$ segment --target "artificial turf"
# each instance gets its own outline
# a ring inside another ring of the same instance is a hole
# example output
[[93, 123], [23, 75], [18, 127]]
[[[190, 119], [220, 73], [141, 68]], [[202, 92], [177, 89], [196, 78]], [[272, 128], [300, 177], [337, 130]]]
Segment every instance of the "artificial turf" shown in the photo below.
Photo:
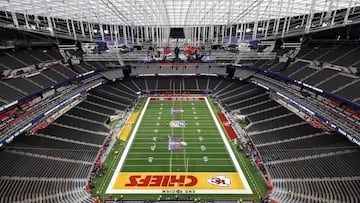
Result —
[[[209, 109], [204, 101], [151, 101], [146, 110], [122, 168], [121, 172], [213, 172], [236, 172], [235, 168], [216, 127], [215, 122], [211, 116]], [[249, 159], [242, 153], [237, 153], [237, 159], [253, 192], [252, 195], [225, 195], [217, 194], [203, 195], [197, 194], [187, 195], [182, 198], [213, 199], [243, 199], [258, 200], [266, 194], [267, 190], [267, 186], [259, 172]], [[175, 198], [175, 195], [152, 195], [146, 194], [142, 195], [122, 194], [123, 195], [116, 194], [110, 195], [105, 193], [107, 187], [118, 163], [123, 149], [127, 142], [123, 142], [118, 140], [115, 144], [104, 164], [107, 168], [107, 173], [100, 177], [97, 177], [94, 182], [95, 186], [93, 193], [103, 198], [111, 197], [116, 198], [144, 199]], [[168, 150], [169, 144], [169, 136], [176, 137], [187, 144], [176, 150]], [[185, 127], [172, 128], [168, 125], [172, 121], [185, 121]], [[143, 98], [135, 109], [135, 111], [141, 111], [146, 99], [147, 98]], [[210, 100], [211, 106], [215, 112], [220, 109]], [[173, 107], [183, 112], [172, 114], [171, 110], [172, 106]], [[232, 145], [232, 150], [236, 150], [236, 146]], [[150, 147], [155, 145], [154, 151]], [[209, 161], [204, 161], [206, 156]]]

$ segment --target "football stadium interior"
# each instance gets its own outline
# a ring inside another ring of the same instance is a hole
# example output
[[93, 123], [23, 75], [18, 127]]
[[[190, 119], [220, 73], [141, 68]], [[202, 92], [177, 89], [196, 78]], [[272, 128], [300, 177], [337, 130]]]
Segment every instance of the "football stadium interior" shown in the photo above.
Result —
[[123, 0], [1, 0], [0, 8], [0, 203], [112, 203], [175, 202], [248, 203], [252, 202], [271, 203], [360, 203], [360, 0]]

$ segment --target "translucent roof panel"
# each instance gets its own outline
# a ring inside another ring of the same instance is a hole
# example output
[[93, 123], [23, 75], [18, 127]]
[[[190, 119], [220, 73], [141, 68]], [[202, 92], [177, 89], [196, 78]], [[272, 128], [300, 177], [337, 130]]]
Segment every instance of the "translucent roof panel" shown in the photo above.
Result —
[[72, 19], [107, 24], [142, 26], [181, 27], [194, 26], [225, 25], [250, 22], [288, 16], [296, 16], [310, 13], [311, 12], [329, 12], [333, 10], [350, 7], [360, 6], [360, 0], [8, 0], [0, 1], [0, 9], [4, 10], [41, 16], [48, 16], [66, 19]]

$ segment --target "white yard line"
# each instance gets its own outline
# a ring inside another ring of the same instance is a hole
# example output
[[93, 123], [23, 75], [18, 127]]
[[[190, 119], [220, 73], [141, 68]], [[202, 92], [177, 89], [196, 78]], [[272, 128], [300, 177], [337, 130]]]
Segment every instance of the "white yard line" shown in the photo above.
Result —
[[[212, 144], [217, 145], [217, 143], [213, 142], [206, 142], [196, 141], [192, 141], [191, 144]], [[147, 142], [146, 140], [144, 143], [144, 141], [140, 143], [134, 143], [133, 147], [134, 146], [139, 145], [146, 145], [154, 143], [152, 142], [154, 141], [149, 141], [149, 138]], [[155, 142], [158, 144], [167, 144], [170, 142]], [[182, 139], [183, 142], [184, 138], [184, 136]], [[196, 140], [198, 140], [197, 138]]]
[[[170, 150], [170, 154], [169, 163], [167, 166], [169, 166], [169, 171], [171, 175], [172, 169], [172, 165], [173, 167], [172, 162], [173, 150]], [[154, 166], [153, 164], [152, 166]]]
[[[150, 130], [152, 129], [153, 131], [154, 127], [154, 124], [152, 124], [150, 128], [149, 126], [151, 125], [145, 126], [147, 125], [142, 125], [141, 129], [144, 130]], [[184, 133], [186, 131], [190, 132], [192, 131], [196, 131], [191, 129], [184, 129]], [[170, 125], [166, 124], [167, 125], [161, 124], [160, 127], [167, 126], [165, 127], [170, 127], [168, 126]], [[201, 123], [202, 126], [205, 126], [204, 123]], [[208, 124], [213, 124], [213, 122], [212, 122]], [[185, 124], [188, 126], [189, 126], [189, 124]], [[157, 123], [155, 122], [154, 122], [155, 124]], [[152, 130], [151, 132], [153, 132]]]
[[115, 183], [117, 176], [117, 175], [120, 171], [124, 163], [126, 158], [134, 139], [141, 122], [147, 108], [150, 101], [150, 97], [149, 97], [146, 102], [137, 120], [136, 124], [133, 129], [128, 142], [123, 152], [117, 167], [114, 173], [110, 183], [107, 189], [106, 194], [112, 193], [113, 190], [112, 189]]
[[[227, 164], [221, 165], [215, 165], [207, 164], [205, 165], [197, 165], [196, 167], [225, 167], [223, 166], [227, 167], [234, 166], [231, 164], [225, 165]], [[149, 165], [138, 165], [140, 164], [130, 165], [128, 164], [124, 166], [124, 168], [131, 167], [139, 167], [143, 166], [144, 167], [149, 167]], [[153, 165], [152, 163], [151, 167], [164, 167], [168, 166], [167, 164]], [[172, 166], [177, 166], [179, 167], [184, 165], [180, 164], [178, 165], [174, 165]], [[174, 172], [175, 174], [178, 173], [186, 173], [184, 172]], [[140, 173], [138, 172], [130, 172], [133, 173]], [[202, 172], [195, 172], [198, 173], [204, 173]], [[221, 173], [219, 172], [212, 172], [215, 173]], [[168, 172], [162, 172], [165, 174]], [[145, 173], [149, 173], [147, 172], [142, 172]], [[129, 173], [128, 171], [127, 173]], [[191, 171], [190, 173], [192, 173]], [[229, 173], [231, 173], [230, 171]]]
[[[207, 155], [213, 155], [211, 154], [222, 155], [228, 155], [228, 153], [224, 152], [206, 152]], [[167, 156], [168, 152], [152, 152], [152, 154], [157, 155], [166, 154]], [[144, 155], [144, 152], [133, 152], [130, 154], [134, 155], [132, 154], [139, 154]], [[198, 152], [188, 152], [185, 154], [193, 154], [197, 155], [200, 153]]]
[[[186, 161], [187, 163], [186, 158], [186, 146], [183, 146], [183, 152], [184, 158], [183, 156], [184, 162], [184, 171], [187, 172], [186, 169], [187, 171]], [[182, 141], [186, 142], [185, 141], [185, 138], [184, 129], [183, 127], [181, 131], [182, 133]], [[180, 99], [180, 109], [183, 110], [182, 102]], [[183, 112], [180, 112], [181, 116], [181, 120], [183, 120], [184, 116], [183, 118]]]
[[[170, 150], [169, 166], [169, 171], [171, 175], [172, 169], [172, 162], [173, 150]], [[174, 128], [171, 128], [171, 138], [173, 135]], [[174, 106], [174, 101], [173, 99], [171, 108], [175, 107]], [[171, 116], [172, 120], [174, 119], [174, 115], [172, 113]], [[168, 145], [170, 141], [168, 139]]]
[[205, 96], [205, 101], [207, 105], [213, 119], [220, 134], [222, 138], [226, 148], [233, 162], [236, 169], [244, 184], [245, 189], [246, 187], [246, 192], [248, 192], [252, 193], [251, 189], [243, 172], [230, 145], [228, 140], [221, 126], [218, 121], [216, 116], [207, 98]]
[[[153, 141], [152, 138], [153, 137], [150, 137], [146, 138], [136, 138], [136, 140], [148, 140], [149, 142]], [[221, 140], [221, 138], [204, 138], [204, 140]], [[187, 138], [187, 140], [199, 140], [199, 138]], [[151, 133], [153, 134], [148, 134], [142, 133], [142, 135], [147, 136], [145, 135], [151, 136], [155, 134]], [[218, 135], [218, 132], [217, 134], [213, 134], [214, 135]], [[211, 135], [212, 134], [207, 134], [207, 135]], [[212, 143], [214, 143], [213, 141]]]
[[[130, 160], [134, 161], [137, 160], [135, 161], [139, 160], [142, 161], [140, 160], [144, 161], [148, 159], [146, 158], [147, 159], [143, 158], [127, 158], [128, 162]], [[224, 161], [229, 161], [229, 159], [227, 158], [212, 158], [211, 161], [223, 160]], [[190, 160], [200, 160], [202, 161], [203, 160], [202, 156], [201, 158], [193, 158]], [[168, 158], [156, 158], [156, 160], [168, 160]], [[172, 160], [183, 160], [183, 158], [172, 158]]]
[[[149, 149], [148, 145], [147, 147], [132, 147], [132, 149]], [[208, 149], [225, 149], [222, 147], [205, 147]], [[186, 147], [189, 149], [200, 149], [200, 147]]]

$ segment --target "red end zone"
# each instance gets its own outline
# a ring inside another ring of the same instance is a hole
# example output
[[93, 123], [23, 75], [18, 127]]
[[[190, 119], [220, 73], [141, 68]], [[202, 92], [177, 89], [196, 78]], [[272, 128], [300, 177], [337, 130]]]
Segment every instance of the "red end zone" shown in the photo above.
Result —
[[220, 118], [221, 122], [223, 125], [230, 139], [237, 139], [238, 137], [231, 124], [231, 121], [228, 120], [225, 115], [221, 112], [217, 112], [218, 117]]
[[206, 100], [202, 97], [162, 97], [156, 98], [152, 97], [151, 99], [150, 97], [150, 101], [204, 101]]

